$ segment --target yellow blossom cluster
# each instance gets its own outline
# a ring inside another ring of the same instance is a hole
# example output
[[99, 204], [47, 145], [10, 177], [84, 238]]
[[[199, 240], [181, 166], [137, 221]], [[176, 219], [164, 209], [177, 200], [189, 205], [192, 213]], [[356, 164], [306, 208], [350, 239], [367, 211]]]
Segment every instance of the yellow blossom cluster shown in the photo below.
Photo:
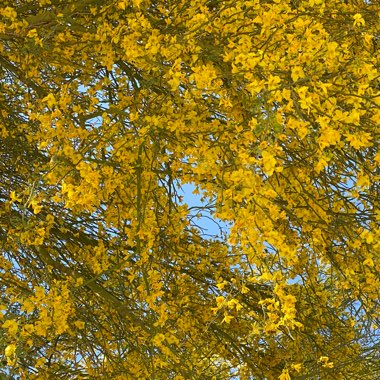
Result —
[[[379, 371], [380, 202], [380, 4], [371, 0], [3, 0], [0, 5], [0, 325], [1, 375], [24, 379], [211, 379], [280, 379], [377, 379]], [[183, 185], [191, 186], [202, 201], [195, 207], [181, 191]], [[220, 226], [220, 234], [211, 235], [200, 221], [206, 217]]]

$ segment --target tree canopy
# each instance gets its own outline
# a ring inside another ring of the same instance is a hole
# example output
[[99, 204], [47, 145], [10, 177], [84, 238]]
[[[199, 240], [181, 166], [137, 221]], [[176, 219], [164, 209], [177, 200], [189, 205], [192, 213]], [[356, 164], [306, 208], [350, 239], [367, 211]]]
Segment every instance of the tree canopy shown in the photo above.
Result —
[[[194, 379], [225, 380], [378, 379], [380, 375], [380, 311], [379, 307], [380, 271], [380, 5], [373, 0], [3, 0], [0, 9], [0, 318], [0, 350], [3, 379]], [[216, 235], [209, 235], [196, 219], [205, 213], [229, 228]], [[202, 198], [201, 208], [185, 204], [180, 188], [189, 183]]]

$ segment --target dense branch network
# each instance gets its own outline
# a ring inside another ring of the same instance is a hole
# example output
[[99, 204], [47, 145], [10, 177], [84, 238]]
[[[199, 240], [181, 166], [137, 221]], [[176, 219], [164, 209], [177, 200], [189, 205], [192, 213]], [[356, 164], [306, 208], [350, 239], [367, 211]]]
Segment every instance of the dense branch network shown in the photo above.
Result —
[[[4, 1], [0, 9], [0, 276], [2, 329], [0, 333], [4, 376], [23, 379], [87, 378], [138, 379], [377, 379], [379, 375], [379, 268], [380, 93], [379, 70], [380, 7], [374, 2], [358, 0], [240, 1], [50, 0]], [[230, 226], [229, 232], [210, 237], [196, 219], [204, 214]], [[184, 203], [181, 186], [190, 184], [201, 197], [203, 204], [196, 208]]]

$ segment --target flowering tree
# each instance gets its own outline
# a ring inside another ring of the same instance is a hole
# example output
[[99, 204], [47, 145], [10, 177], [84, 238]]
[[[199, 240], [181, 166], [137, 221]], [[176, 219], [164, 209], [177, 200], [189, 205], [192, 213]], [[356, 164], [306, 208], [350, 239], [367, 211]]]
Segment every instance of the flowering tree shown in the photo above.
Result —
[[[355, 0], [155, 0], [3, 0], [0, 10], [0, 226], [1, 348], [3, 377], [26, 379], [208, 379], [375, 379], [379, 378], [380, 195], [380, 91], [379, 70], [380, 6], [375, 1]], [[203, 211], [184, 204], [179, 188], [190, 183], [203, 198], [204, 209], [230, 227], [227, 235], [207, 236], [195, 219]]]

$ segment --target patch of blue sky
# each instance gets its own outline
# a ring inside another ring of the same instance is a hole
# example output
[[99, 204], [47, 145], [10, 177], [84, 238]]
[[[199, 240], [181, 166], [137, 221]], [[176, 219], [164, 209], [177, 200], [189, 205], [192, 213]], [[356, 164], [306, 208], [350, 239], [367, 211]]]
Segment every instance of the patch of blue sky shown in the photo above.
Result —
[[181, 204], [187, 204], [190, 216], [189, 217], [193, 226], [199, 229], [203, 237], [211, 239], [224, 240], [228, 236], [230, 225], [214, 216], [215, 207], [211, 199], [207, 198], [200, 190], [198, 193], [196, 186], [193, 184], [182, 184], [178, 191], [178, 195], [182, 197]]

